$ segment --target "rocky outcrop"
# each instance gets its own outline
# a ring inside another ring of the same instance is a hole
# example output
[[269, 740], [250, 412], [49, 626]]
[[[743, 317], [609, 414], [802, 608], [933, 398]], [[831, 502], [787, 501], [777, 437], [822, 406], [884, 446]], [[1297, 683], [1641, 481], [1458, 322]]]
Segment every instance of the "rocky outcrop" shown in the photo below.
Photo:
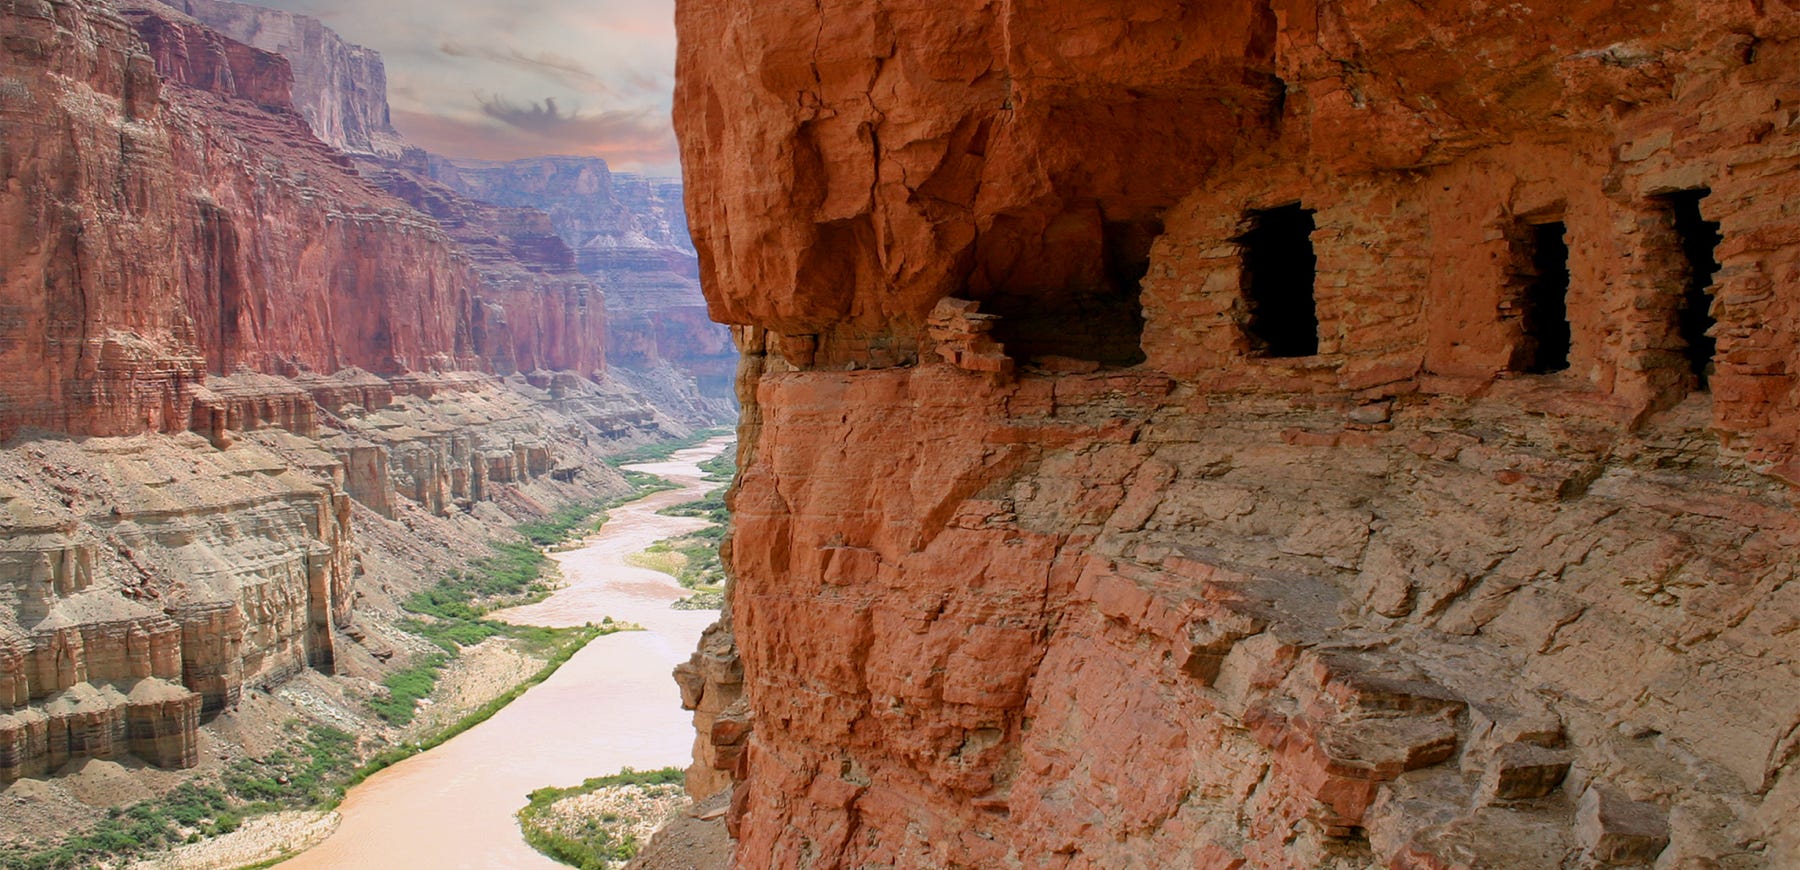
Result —
[[286, 463], [251, 444], [219, 450], [197, 435], [178, 438], [36, 440], [1, 457], [11, 482], [0, 532], [0, 560], [20, 582], [7, 585], [0, 633], [11, 634], [15, 656], [0, 673], [0, 782], [54, 771], [70, 760], [134, 755], [159, 766], [188, 767], [197, 762], [199, 721], [235, 704], [244, 687], [277, 683], [306, 668], [332, 671], [336, 630], [350, 622], [352, 563], [349, 499], [339, 488], [307, 479]]
[[384, 62], [376, 51], [348, 43], [313, 17], [282, 10], [221, 0], [167, 0], [167, 5], [199, 21], [232, 40], [287, 59], [293, 71], [293, 104], [319, 139], [340, 151], [361, 155], [399, 156], [406, 145], [390, 122]]
[[362, 372], [295, 382], [257, 374], [211, 379], [203, 390], [220, 428], [184, 435], [74, 440], [42, 436], [0, 453], [0, 568], [19, 581], [0, 586], [0, 783], [54, 772], [72, 760], [134, 756], [165, 768], [194, 766], [201, 722], [236, 706], [246, 688], [277, 686], [306, 668], [332, 673], [340, 650], [367, 639], [353, 611], [361, 565], [353, 500], [390, 521], [404, 510], [439, 517], [461, 516], [481, 506], [528, 518], [555, 504], [625, 489], [617, 474], [599, 462], [609, 446], [685, 432], [627, 390], [567, 374], [532, 383], [472, 375], [380, 380]]
[[1795, 630], [1792, 363], [1800, 219], [1777, 206], [1794, 192], [1793, 68], [1800, 59], [1800, 12], [1785, 5], [1523, 6], [1500, 15], [1364, 5], [884, 4], [855, 7], [683, 2], [677, 116], [703, 282], [715, 313], [741, 327], [745, 413], [733, 514], [729, 618], [680, 677], [700, 730], [696, 764], [735, 778], [730, 819], [740, 866], [1321, 867], [1789, 866], [1799, 860]]

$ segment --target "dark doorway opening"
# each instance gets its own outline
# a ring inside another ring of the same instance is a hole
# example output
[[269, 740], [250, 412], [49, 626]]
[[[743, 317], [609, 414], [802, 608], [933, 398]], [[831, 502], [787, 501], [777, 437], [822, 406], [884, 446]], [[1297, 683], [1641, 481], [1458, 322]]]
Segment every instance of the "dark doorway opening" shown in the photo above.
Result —
[[1112, 221], [1098, 220], [1097, 212], [1070, 215], [1061, 230], [1065, 243], [1022, 256], [1028, 263], [1016, 266], [1008, 277], [996, 282], [999, 288], [977, 296], [983, 304], [982, 312], [999, 315], [991, 333], [1014, 359], [1025, 361], [1053, 356], [1095, 362], [1106, 366], [1129, 367], [1144, 363], [1142, 286], [1149, 269], [1151, 248], [1164, 229], [1159, 217]]
[[1282, 358], [1313, 356], [1318, 353], [1318, 325], [1315, 296], [1316, 259], [1310, 234], [1315, 230], [1314, 212], [1296, 204], [1250, 213], [1250, 229], [1236, 240], [1242, 248], [1242, 290], [1249, 314], [1245, 326], [1252, 356]]
[[1535, 374], [1548, 374], [1568, 369], [1572, 338], [1567, 306], [1567, 296], [1570, 284], [1569, 257], [1565, 224], [1561, 222], [1526, 224], [1515, 237], [1515, 244], [1524, 247], [1517, 259], [1528, 266], [1522, 275], [1523, 285], [1519, 302], [1522, 325], [1522, 340], [1513, 361], [1512, 370]]
[[1711, 312], [1713, 296], [1709, 289], [1720, 266], [1715, 257], [1716, 249], [1722, 239], [1719, 223], [1705, 220], [1699, 203], [1712, 192], [1706, 188], [1669, 194], [1661, 198], [1670, 205], [1687, 269], [1687, 275], [1677, 313], [1678, 332], [1685, 344], [1685, 356], [1697, 391], [1706, 391], [1715, 365], [1716, 341], [1709, 333], [1716, 322]]

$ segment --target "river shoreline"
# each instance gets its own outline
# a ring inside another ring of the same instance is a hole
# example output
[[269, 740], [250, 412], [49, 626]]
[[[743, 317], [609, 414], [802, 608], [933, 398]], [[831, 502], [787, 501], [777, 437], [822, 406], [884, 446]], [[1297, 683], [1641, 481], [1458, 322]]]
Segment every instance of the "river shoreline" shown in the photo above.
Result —
[[405, 867], [561, 867], [526, 845], [512, 816], [533, 788], [574, 783], [627, 766], [646, 768], [686, 764], [691, 733], [669, 670], [686, 656], [717, 611], [675, 611], [668, 605], [688, 593], [666, 576], [627, 565], [623, 558], [658, 540], [706, 526], [705, 519], [659, 516], [660, 508], [694, 500], [719, 484], [703, 481], [697, 463], [724, 451], [732, 439], [724, 435], [661, 460], [626, 466], [671, 478], [681, 486], [613, 509], [608, 523], [576, 547], [551, 554], [564, 570], [565, 584], [544, 601], [489, 614], [515, 624], [565, 627], [611, 619], [643, 625], [644, 631], [623, 632], [595, 639], [550, 678], [475, 727], [436, 748], [393, 765], [350, 791], [339, 810], [342, 821], [323, 842], [279, 865], [286, 868], [362, 866]]

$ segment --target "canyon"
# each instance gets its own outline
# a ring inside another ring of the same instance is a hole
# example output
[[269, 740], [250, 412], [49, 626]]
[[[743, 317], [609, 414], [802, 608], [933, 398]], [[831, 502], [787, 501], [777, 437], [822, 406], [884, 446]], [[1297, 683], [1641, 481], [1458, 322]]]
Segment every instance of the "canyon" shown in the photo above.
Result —
[[698, 281], [698, 259], [688, 235], [680, 181], [609, 172], [605, 162], [596, 158], [550, 157], [498, 163], [431, 156], [426, 172], [434, 179], [471, 198], [547, 212], [557, 233], [575, 253], [577, 269], [607, 287], [607, 360], [626, 371], [644, 371], [670, 365], [695, 381], [702, 399], [731, 399], [738, 355], [726, 328], [710, 320]]
[[1781, 0], [1454, 7], [1284, 0], [1266, 3], [680, 2], [676, 119], [703, 292], [743, 353], [727, 611], [676, 675], [697, 730], [689, 788], [698, 798], [727, 792], [738, 867], [1779, 868], [1800, 865], [1800, 588], [1795, 582], [1800, 255], [1800, 8]]
[[[388, 125], [381, 59], [302, 16], [228, 3], [137, 0], [22, 0], [0, 7], [0, 478], [0, 778], [10, 834], [68, 828], [95, 817], [94, 794], [151, 794], [219, 764], [284, 721], [347, 705], [428, 646], [399, 626], [399, 601], [485, 554], [518, 523], [618, 496], [632, 488], [605, 458], [633, 446], [689, 435], [730, 415], [730, 402], [703, 400], [691, 375], [674, 370], [633, 373], [608, 365], [606, 291], [581, 271], [545, 212], [472, 200], [430, 179], [428, 159]], [[280, 54], [231, 37], [234, 26], [280, 45]]]

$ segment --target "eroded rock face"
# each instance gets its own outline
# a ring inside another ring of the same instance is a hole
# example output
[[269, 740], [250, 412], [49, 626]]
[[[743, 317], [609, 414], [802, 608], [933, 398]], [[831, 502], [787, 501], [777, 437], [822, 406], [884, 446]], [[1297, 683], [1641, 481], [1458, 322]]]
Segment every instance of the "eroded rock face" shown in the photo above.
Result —
[[[542, 213], [472, 204], [367, 157], [362, 176], [349, 156], [316, 139], [290, 100], [298, 90], [289, 60], [230, 38], [161, 3], [54, 0], [9, 4], [0, 14], [0, 439], [0, 785], [86, 759], [135, 757], [166, 768], [197, 764], [200, 723], [239, 705], [246, 689], [275, 687], [308, 669], [332, 674], [345, 660], [374, 675], [396, 649], [355, 621], [358, 596], [401, 596], [462, 565], [458, 544], [478, 549], [493, 531], [566, 503], [599, 501], [628, 488], [601, 460], [610, 447], [688, 432], [605, 372], [601, 303]], [[313, 24], [309, 43], [327, 56], [328, 92], [381, 82], [328, 59], [350, 50]], [[316, 118], [327, 136], [350, 137], [373, 124]]]
[[575, 268], [575, 257], [556, 231], [547, 213], [531, 208], [501, 206], [473, 200], [429, 179], [426, 154], [410, 148], [400, 160], [363, 160], [363, 173], [383, 188], [436, 220], [472, 260], [484, 284], [474, 312], [473, 341], [494, 370], [502, 375], [540, 370], [571, 371], [590, 378], [605, 370], [609, 339], [603, 293]]
[[230, 39], [288, 59], [293, 70], [293, 104], [320, 139], [340, 151], [361, 155], [399, 156], [406, 146], [391, 124], [386, 95], [385, 66], [378, 52], [349, 43], [312, 17], [278, 9], [220, 0], [173, 0], [166, 5], [201, 22]]
[[699, 727], [696, 764], [736, 778], [731, 818], [742, 866], [1317, 867], [1786, 866], [1800, 860], [1795, 628], [1793, 364], [1800, 219], [1779, 206], [1795, 193], [1800, 11], [1788, 4], [1550, 5], [1492, 15], [1336, 4], [802, 4], [683, 0], [677, 114], [705, 292], [746, 349], [729, 617], [680, 680]]
[[611, 172], [604, 161], [595, 158], [547, 157], [500, 163], [430, 157], [430, 176], [474, 200], [545, 210], [557, 232], [574, 249], [578, 268], [605, 287], [607, 314], [607, 360], [614, 365], [642, 372], [672, 365], [694, 379], [702, 397], [729, 398], [737, 356], [726, 330], [710, 319], [697, 279], [698, 263], [688, 234], [679, 181]]
[[8, 469], [0, 557], [17, 581], [4, 585], [0, 635], [16, 652], [0, 672], [0, 782], [54, 771], [70, 760], [134, 755], [161, 767], [189, 767], [197, 761], [199, 721], [235, 704], [244, 687], [277, 683], [307, 667], [332, 671], [335, 629], [349, 624], [352, 564], [349, 497], [334, 485], [306, 479], [278, 457], [249, 443], [220, 451], [197, 434], [178, 439], [157, 438], [33, 441], [0, 457]]
[[293, 109], [276, 104], [286, 66], [281, 59], [232, 42], [156, 3], [128, 10], [148, 45], [105, 5], [86, 2], [24, 3], [1, 20], [10, 47], [3, 60], [4, 175], [11, 180], [0, 197], [0, 225], [5, 225], [3, 295], [14, 314], [6, 323], [0, 435], [28, 426], [101, 435], [187, 430], [194, 390], [204, 373], [334, 371], [353, 365], [379, 373], [484, 367], [470, 334], [479, 278], [436, 224], [346, 170], [347, 158], [312, 137]]
[[[51, 773], [74, 759], [134, 756], [163, 767], [194, 766], [201, 723], [238, 703], [245, 689], [275, 687], [307, 668], [332, 673], [340, 652], [368, 639], [356, 620], [357, 578], [364, 573], [354, 500], [387, 521], [406, 511], [433, 517], [460, 517], [481, 507], [523, 517], [574, 498], [591, 500], [626, 488], [599, 457], [607, 446], [686, 432], [628, 390], [568, 374], [545, 377], [539, 384], [468, 374], [382, 380], [360, 371], [329, 378], [286, 379], [250, 374], [211, 379], [201, 391], [216, 427], [188, 434], [84, 439], [42, 437], [15, 443], [0, 460], [0, 569], [10, 581], [0, 585], [0, 783]], [[360, 528], [393, 535], [365, 515]]]

